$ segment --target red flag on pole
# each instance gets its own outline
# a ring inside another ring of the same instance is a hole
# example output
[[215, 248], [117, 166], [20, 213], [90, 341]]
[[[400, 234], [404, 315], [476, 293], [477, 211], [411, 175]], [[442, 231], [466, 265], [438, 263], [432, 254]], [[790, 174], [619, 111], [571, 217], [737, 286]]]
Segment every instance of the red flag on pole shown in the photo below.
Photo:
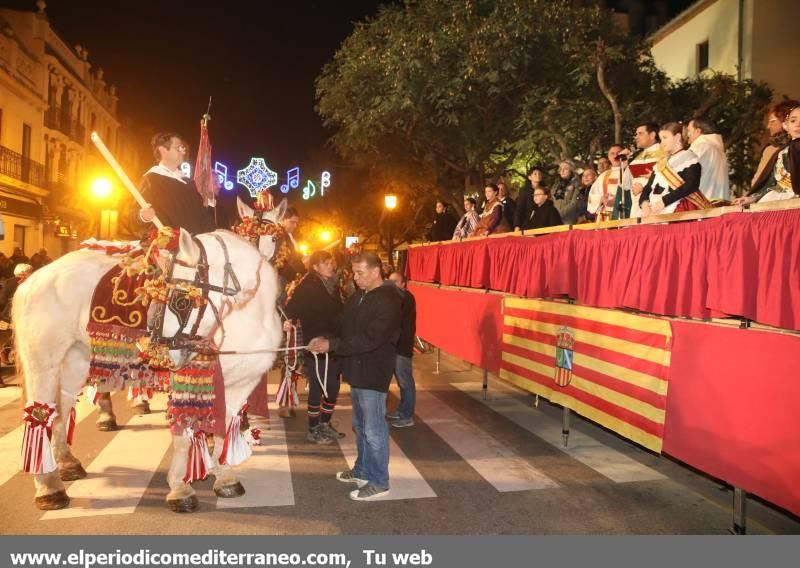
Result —
[[205, 206], [209, 206], [209, 202], [213, 202], [219, 189], [217, 176], [213, 170], [211, 156], [211, 146], [208, 133], [207, 122], [210, 117], [207, 113], [201, 120], [200, 139], [194, 173], [194, 180]]

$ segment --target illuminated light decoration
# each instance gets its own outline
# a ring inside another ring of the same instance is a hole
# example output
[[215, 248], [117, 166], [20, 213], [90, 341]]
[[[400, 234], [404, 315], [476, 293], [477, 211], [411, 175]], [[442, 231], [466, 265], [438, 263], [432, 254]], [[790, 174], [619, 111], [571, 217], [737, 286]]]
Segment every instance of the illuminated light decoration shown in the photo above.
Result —
[[320, 188], [320, 196], [324, 196], [325, 190], [327, 188], [331, 185], [331, 174], [327, 171], [323, 171], [321, 175]]
[[287, 183], [281, 185], [280, 189], [282, 193], [287, 194], [291, 189], [295, 189], [299, 187], [300, 179], [300, 167], [295, 167], [287, 170]]
[[215, 162], [214, 167], [214, 172], [218, 175], [219, 183], [224, 189], [229, 191], [233, 189], [234, 183], [227, 179], [228, 173], [228, 169], [226, 165], [220, 162]]
[[303, 194], [302, 196], [305, 201], [316, 195], [316, 186], [312, 181], [308, 180], [306, 185], [303, 189]]
[[253, 198], [277, 184], [278, 178], [276, 173], [268, 168], [263, 158], [257, 158], [253, 157], [246, 168], [237, 171], [237, 182], [246, 187]]
[[181, 170], [184, 176], [184, 177], [191, 178], [191, 166], [192, 165], [187, 162], [183, 162], [180, 166], [180, 170]]

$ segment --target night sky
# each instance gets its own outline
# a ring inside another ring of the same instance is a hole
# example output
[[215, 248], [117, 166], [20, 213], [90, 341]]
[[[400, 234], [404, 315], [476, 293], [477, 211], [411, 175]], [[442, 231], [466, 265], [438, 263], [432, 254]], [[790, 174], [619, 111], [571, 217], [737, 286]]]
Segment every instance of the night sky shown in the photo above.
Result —
[[[121, 114], [135, 120], [144, 135], [163, 130], [181, 131], [196, 149], [199, 119], [205, 111], [209, 96], [213, 96], [211, 135], [215, 159], [224, 160], [236, 170], [254, 155], [261, 155], [279, 173], [296, 164], [320, 166], [329, 159], [320, 153], [331, 133], [324, 130], [314, 110], [314, 81], [324, 64], [331, 60], [338, 46], [353, 29], [353, 24], [377, 13], [381, 0], [277, 0], [212, 2], [168, 0], [47, 0], [47, 12], [52, 26], [71, 47], [78, 43], [88, 50], [93, 68], [104, 67], [106, 82], [117, 84]], [[35, 0], [0, 0], [0, 6], [34, 10]], [[673, 13], [689, 4], [690, 0], [672, 0]]]

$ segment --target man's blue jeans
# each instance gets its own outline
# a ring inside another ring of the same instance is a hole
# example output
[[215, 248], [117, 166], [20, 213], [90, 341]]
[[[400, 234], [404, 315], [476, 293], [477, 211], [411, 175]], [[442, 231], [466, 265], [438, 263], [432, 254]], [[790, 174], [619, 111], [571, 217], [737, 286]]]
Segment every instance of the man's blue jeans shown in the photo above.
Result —
[[389, 461], [389, 436], [388, 425], [385, 419], [385, 409], [387, 393], [371, 390], [352, 387], [351, 394], [353, 405], [353, 425], [356, 435], [357, 457], [353, 471], [355, 477], [366, 480], [371, 484], [381, 489], [389, 489], [388, 465]]
[[412, 370], [412, 358], [398, 355], [396, 356], [395, 373], [400, 390], [400, 403], [398, 410], [400, 419], [408, 419], [413, 417], [415, 408], [415, 401], [416, 397], [415, 382]]

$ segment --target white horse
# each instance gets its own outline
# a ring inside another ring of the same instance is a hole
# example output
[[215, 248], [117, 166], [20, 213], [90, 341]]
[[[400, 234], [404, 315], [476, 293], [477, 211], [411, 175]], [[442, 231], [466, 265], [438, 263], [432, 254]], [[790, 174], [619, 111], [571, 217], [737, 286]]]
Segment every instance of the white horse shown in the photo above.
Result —
[[[53, 428], [52, 447], [58, 471], [34, 475], [37, 506], [41, 509], [63, 508], [70, 502], [59, 474], [68, 480], [86, 475], [66, 443], [66, 419], [87, 379], [89, 368], [89, 339], [87, 329], [92, 294], [101, 277], [119, 261], [102, 253], [82, 250], [68, 254], [36, 272], [17, 290], [11, 313], [15, 324], [18, 369], [24, 376], [28, 400], [55, 404], [57, 415]], [[225, 383], [226, 426], [237, 412], [275, 359], [275, 353], [264, 351], [278, 349], [282, 338], [280, 320], [276, 310], [276, 300], [279, 294], [277, 274], [274, 269], [251, 243], [226, 230], [196, 236], [207, 252], [209, 284], [221, 287], [226, 280], [225, 265], [228, 256], [241, 290], [231, 297], [211, 289], [208, 300], [220, 311], [219, 322], [212, 309], [206, 309], [197, 329], [198, 336], [207, 337], [212, 333], [220, 351], [238, 353], [219, 356]], [[194, 490], [183, 481], [190, 442], [186, 436], [173, 436], [174, 453], [168, 474], [169, 492], [166, 503], [175, 511], [193, 511], [198, 505]], [[186, 231], [181, 231], [173, 277], [193, 281], [201, 250]], [[223, 446], [223, 439], [215, 439], [212, 474], [216, 476], [214, 490], [220, 497], [234, 497], [244, 493], [230, 466], [219, 465], [218, 458]], [[182, 329], [175, 315], [165, 309], [162, 336], [171, 338]], [[200, 311], [195, 308], [189, 316], [188, 329], [196, 323]]]
[[[241, 220], [252, 219], [264, 225], [270, 225], [277, 226], [283, 217], [287, 208], [287, 203], [285, 199], [276, 207], [268, 211], [257, 211], [250, 207], [237, 197], [237, 209]], [[97, 399], [98, 414], [96, 422], [97, 429], [101, 431], [116, 431], [118, 427], [113, 409], [110, 393], [101, 393]], [[255, 244], [259, 251], [266, 260], [272, 261], [277, 249], [277, 238], [273, 236], [262, 236], [257, 238]], [[148, 400], [141, 400], [133, 404], [132, 408], [135, 414], [146, 414], [150, 412]], [[61, 475], [64, 481], [73, 480]]]

